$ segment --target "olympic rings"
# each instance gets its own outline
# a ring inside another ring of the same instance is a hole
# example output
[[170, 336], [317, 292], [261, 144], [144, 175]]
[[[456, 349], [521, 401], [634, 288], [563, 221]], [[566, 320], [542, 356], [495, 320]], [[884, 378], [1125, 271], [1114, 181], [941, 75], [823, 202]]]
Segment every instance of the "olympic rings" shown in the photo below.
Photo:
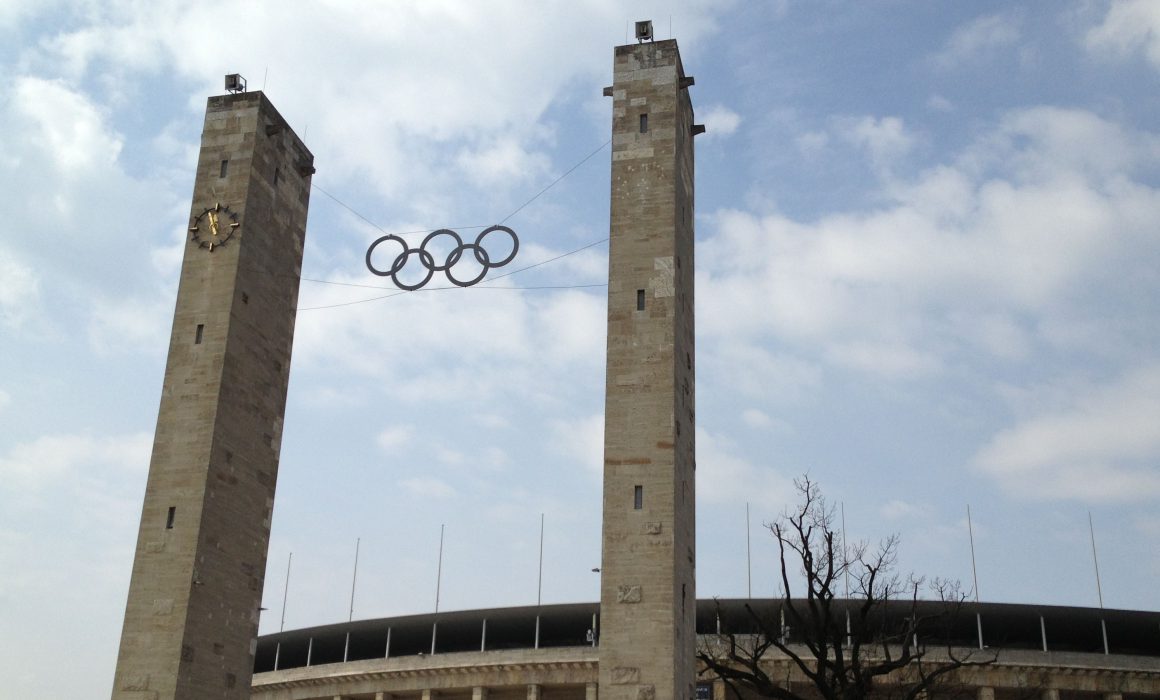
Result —
[[[512, 261], [518, 252], [519, 244], [518, 238], [512, 229], [500, 224], [484, 229], [472, 243], [464, 243], [459, 234], [449, 229], [439, 229], [428, 234], [418, 248], [411, 248], [399, 235], [389, 234], [376, 239], [368, 248], [365, 259], [368, 270], [378, 276], [389, 277], [396, 286], [409, 292], [422, 288], [431, 280], [435, 272], [443, 272], [449, 281], [459, 287], [469, 287], [481, 281], [491, 269], [501, 267]], [[506, 257], [493, 262], [483, 243], [485, 237], [496, 230], [510, 235], [512, 242], [512, 249]], [[396, 256], [388, 269], [380, 270], [373, 265], [371, 258], [378, 245], [390, 241], [397, 242], [403, 249]], [[479, 273], [467, 281], [454, 277], [452, 270], [469, 250], [481, 267]], [[411, 284], [401, 281], [398, 276], [413, 255], [418, 257], [419, 262], [427, 272], [419, 282]], [[427, 247], [430, 242], [441, 236], [450, 236], [455, 244], [441, 264], [437, 264], [434, 257]]]

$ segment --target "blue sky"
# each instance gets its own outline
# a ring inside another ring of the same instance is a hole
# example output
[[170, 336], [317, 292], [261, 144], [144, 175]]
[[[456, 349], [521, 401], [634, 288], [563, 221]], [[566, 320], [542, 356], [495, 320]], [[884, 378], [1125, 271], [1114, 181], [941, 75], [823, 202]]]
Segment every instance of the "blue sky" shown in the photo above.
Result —
[[[981, 597], [993, 601], [1096, 606], [1088, 517], [1095, 523], [1105, 606], [1156, 610], [1160, 555], [1160, 171], [1160, 5], [1149, 0], [1020, 2], [503, 2], [346, 3], [92, 2], [0, 2], [0, 212], [0, 615], [0, 673], [19, 696], [105, 697], [111, 682], [182, 254], [204, 102], [235, 71], [266, 92], [316, 155], [315, 184], [388, 232], [480, 225], [502, 220], [608, 140], [612, 50], [635, 19], [679, 40], [698, 120], [709, 128], [697, 141], [698, 595], [746, 594], [745, 502], [752, 504], [753, 594], [776, 595], [773, 544], [761, 527], [792, 499], [792, 478], [807, 471], [844, 510], [851, 540], [901, 534], [901, 570], [971, 581], [966, 509], [972, 510]], [[362, 265], [366, 247], [380, 232], [317, 190], [313, 194], [261, 631], [277, 630], [288, 555], [294, 552], [285, 625], [292, 628], [345, 620], [356, 537], [362, 539], [355, 615], [358, 619], [432, 609], [440, 525], [446, 524], [441, 609], [521, 605], [535, 602], [540, 513], [545, 513], [544, 601], [593, 601], [598, 594], [605, 289], [607, 262], [609, 154], [606, 147], [507, 222], [521, 235], [519, 267], [598, 244], [484, 289], [422, 292], [330, 308], [387, 294]]]

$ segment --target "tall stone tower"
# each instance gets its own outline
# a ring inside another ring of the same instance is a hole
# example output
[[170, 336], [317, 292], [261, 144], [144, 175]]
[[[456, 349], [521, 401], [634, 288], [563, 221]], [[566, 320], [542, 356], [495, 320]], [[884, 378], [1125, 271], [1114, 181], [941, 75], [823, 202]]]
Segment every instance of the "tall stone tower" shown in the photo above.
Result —
[[248, 698], [278, 465], [313, 162], [313, 157], [262, 92], [239, 93], [209, 98], [207, 107], [166, 370], [112, 695], [114, 699]]
[[610, 259], [609, 272], [599, 691], [601, 700], [691, 699], [695, 691], [695, 537], [693, 215], [694, 185], [693, 136], [704, 128], [693, 125], [693, 111], [676, 41], [650, 41], [615, 48], [614, 85], [604, 91], [613, 97]]

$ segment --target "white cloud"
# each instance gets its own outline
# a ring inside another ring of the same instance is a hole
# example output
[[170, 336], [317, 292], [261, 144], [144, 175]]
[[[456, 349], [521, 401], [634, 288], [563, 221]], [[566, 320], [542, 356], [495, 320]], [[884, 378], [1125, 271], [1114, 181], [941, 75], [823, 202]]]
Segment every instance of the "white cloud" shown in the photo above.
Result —
[[591, 474], [598, 477], [603, 474], [604, 462], [604, 413], [590, 415], [573, 421], [554, 421], [552, 425], [553, 444], [560, 455], [572, 462], [581, 466]]
[[1111, 384], [1079, 391], [1068, 397], [1066, 404], [1047, 407], [993, 436], [974, 458], [975, 467], [1013, 494], [1032, 499], [1067, 498], [1091, 501], [1127, 501], [1160, 496], [1160, 410], [1160, 365], [1140, 368]]
[[1130, 132], [1120, 125], [1087, 111], [1046, 106], [1040, 106], [1016, 111], [1005, 115], [988, 142], [982, 143], [964, 162], [964, 166], [991, 168], [1001, 165], [1020, 184], [1053, 183], [1077, 180], [1103, 185], [1119, 182], [1124, 177], [1154, 162], [1160, 155], [1160, 138], [1153, 134]]
[[802, 154], [808, 158], [812, 157], [821, 152], [826, 148], [829, 143], [829, 134], [824, 131], [810, 131], [801, 134], [795, 138], [795, 143]]
[[456, 496], [457, 492], [451, 485], [444, 481], [433, 477], [417, 477], [401, 480], [401, 485], [405, 490], [417, 497], [446, 499]]
[[105, 170], [118, 159], [123, 143], [123, 139], [107, 130], [104, 117], [92, 102], [60, 81], [46, 80], [33, 77], [17, 77], [12, 86], [10, 109], [15, 113], [25, 138], [51, 158], [61, 176], [69, 177]]
[[415, 431], [413, 425], [400, 424], [386, 427], [380, 432], [376, 438], [376, 442], [381, 449], [387, 452], [392, 452], [410, 442], [413, 437]]
[[[707, 362], [754, 352], [740, 349], [778, 339], [781, 354], [893, 378], [938, 376], [950, 368], [985, 358], [1016, 362], [1043, 348], [1097, 348], [1134, 331], [1116, 320], [1088, 314], [1074, 301], [1115, 294], [1129, 302], [1154, 280], [1155, 243], [1148, 211], [1160, 206], [1160, 190], [1128, 178], [1160, 159], [1156, 135], [1132, 132], [1084, 111], [1035, 108], [1012, 112], [951, 161], [886, 186], [882, 206], [829, 215], [806, 224], [775, 213], [762, 216], [727, 209], [711, 215], [711, 243], [699, 250], [698, 317], [702, 349], [711, 348]], [[882, 153], [905, 151], [910, 140], [881, 121], [863, 119], [850, 130]], [[810, 374], [779, 367], [770, 376], [809, 379]], [[1034, 313], [1036, 324], [1022, 321]]]
[[482, 188], [521, 183], [534, 182], [544, 177], [550, 166], [548, 157], [542, 153], [531, 152], [514, 137], [506, 136], [495, 139], [487, 145], [474, 149], [462, 149], [456, 159], [456, 163], [467, 179]]
[[696, 450], [697, 454], [696, 489], [698, 501], [710, 504], [722, 504], [735, 506], [748, 502], [772, 504], [785, 502], [793, 490], [792, 479], [788, 479], [771, 467], [755, 465], [735, 453], [736, 447], [724, 436], [712, 433], [699, 426], [696, 431]]
[[85, 434], [56, 434], [43, 436], [32, 441], [15, 445], [8, 454], [0, 457], [0, 479], [17, 487], [12, 493], [27, 493], [42, 490], [63, 480], [84, 478], [94, 470], [143, 475], [147, 467], [153, 439], [151, 434], [139, 433], [127, 435], [96, 437]]
[[119, 354], [131, 349], [146, 347], [153, 348], [165, 347], [169, 338], [174, 299], [167, 294], [157, 294], [146, 298], [132, 297], [122, 298], [96, 298], [91, 301], [89, 332], [89, 341], [94, 350], [102, 354]]
[[774, 423], [773, 419], [766, 413], [757, 409], [749, 408], [742, 411], [742, 421], [748, 426], [754, 428], [770, 428]]
[[902, 342], [877, 342], [856, 341], [832, 345], [827, 351], [827, 357], [835, 364], [862, 371], [866, 373], [903, 378], [914, 378], [935, 373], [941, 369], [940, 359], [934, 354], [913, 348]]
[[730, 391], [742, 396], [765, 399], [777, 402], [795, 402], [820, 384], [821, 372], [818, 363], [789, 354], [774, 353], [760, 342], [749, 342], [724, 335], [711, 351], [702, 355], [701, 365]]
[[[38, 62], [79, 80], [98, 71], [131, 100], [139, 89], [129, 77], [170, 71], [203, 85], [201, 93], [217, 93], [223, 73], [240, 71], [250, 79], [250, 89], [267, 89], [300, 134], [309, 125], [307, 141], [316, 153], [329, 153], [326, 172], [329, 178], [356, 176], [403, 203], [451, 182], [442, 163], [456, 157], [444, 149], [461, 136], [482, 145], [475, 152], [460, 152], [461, 160], [494, 187], [521, 183], [504, 177], [525, 167], [543, 168], [543, 158], [519, 146], [539, 133], [538, 119], [578, 78], [595, 83], [608, 72], [607, 58], [589, 47], [618, 43], [625, 18], [621, 7], [599, 0], [556, 5], [551, 11], [530, 12], [524, 3], [409, 3], [304, 5], [287, 14], [272, 0], [237, 5], [218, 0], [192, 5], [161, 3], [145, 6], [129, 1], [108, 3], [91, 23], [43, 42]], [[682, 41], [691, 43], [714, 29], [713, 18], [721, 9], [718, 3], [695, 0], [664, 8], [680, 28]], [[218, 26], [196, 43], [155, 28]], [[312, 27], [309, 51], [284, 38], [299, 34], [302, 26]], [[359, 148], [348, 147], [352, 134], [358, 134]], [[230, 16], [229, 26], [221, 27], [220, 17]]]
[[706, 127], [706, 136], [727, 136], [733, 134], [741, 123], [741, 118], [739, 114], [720, 104], [716, 104], [709, 107], [701, 120]]
[[896, 520], [912, 518], [928, 519], [933, 513], [933, 508], [927, 504], [916, 504], [897, 499], [892, 499], [880, 507], [879, 512], [881, 517], [887, 520]]
[[841, 137], [867, 151], [876, 167], [884, 168], [908, 154], [915, 145], [915, 138], [908, 133], [901, 119], [893, 116], [878, 118], [871, 116], [864, 116], [859, 118], [838, 120], [836, 129]]
[[25, 320], [37, 312], [39, 296], [39, 279], [35, 272], [29, 267], [21, 263], [5, 250], [0, 247], [0, 326], [12, 328], [22, 325]]
[[1091, 51], [1124, 57], [1141, 50], [1152, 66], [1160, 70], [1160, 5], [1152, 0], [1114, 0], [1100, 25], [1090, 29], [1085, 38], [1085, 45]]
[[936, 94], [930, 96], [927, 101], [927, 107], [932, 110], [946, 113], [953, 112], [955, 108], [953, 103], [947, 98], [941, 95]]
[[948, 39], [941, 51], [934, 56], [935, 65], [945, 69], [954, 68], [966, 63], [978, 60], [990, 53], [1015, 44], [1019, 41], [1021, 34], [1018, 21], [1011, 17], [1000, 14], [979, 17], [957, 28]]

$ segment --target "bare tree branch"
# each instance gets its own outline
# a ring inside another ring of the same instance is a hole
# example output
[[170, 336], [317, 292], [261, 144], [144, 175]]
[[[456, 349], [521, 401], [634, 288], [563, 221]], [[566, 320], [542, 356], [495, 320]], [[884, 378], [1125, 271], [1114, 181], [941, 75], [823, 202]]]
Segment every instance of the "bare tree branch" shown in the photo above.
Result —
[[[808, 475], [794, 481], [799, 501], [767, 526], [778, 547], [783, 598], [773, 610], [758, 610], [752, 603], [744, 606], [746, 616], [735, 630], [727, 622], [712, 641], [696, 652], [707, 676], [721, 679], [732, 692], [789, 700], [820, 697], [829, 700], [859, 700], [887, 688], [908, 700], [933, 697], [954, 681], [960, 668], [993, 664], [995, 656], [958, 655], [950, 642], [950, 631], [965, 599], [958, 583], [936, 578], [927, 586], [941, 605], [919, 604], [925, 580], [914, 576], [900, 577], [895, 571], [900, 538], [892, 534], [872, 549], [866, 542], [846, 543], [834, 526], [835, 511]], [[787, 667], [808, 682], [809, 689], [796, 688], [769, 675], [779, 664], [782, 669]], [[852, 583], [849, 600], [838, 597], [838, 585], [847, 580]], [[795, 595], [793, 583], [800, 576], [803, 589]], [[929, 643], [941, 652], [928, 654]]]

